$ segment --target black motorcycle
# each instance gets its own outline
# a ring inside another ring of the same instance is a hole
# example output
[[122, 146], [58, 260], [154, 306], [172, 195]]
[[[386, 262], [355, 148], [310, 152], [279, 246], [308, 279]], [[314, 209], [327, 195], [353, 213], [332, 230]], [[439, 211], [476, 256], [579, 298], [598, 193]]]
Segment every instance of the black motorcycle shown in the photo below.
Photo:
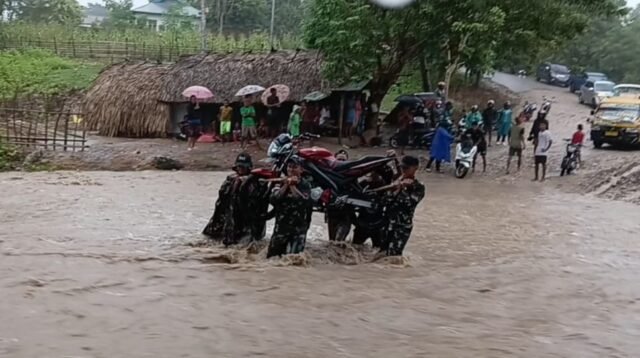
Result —
[[[573, 171], [577, 169], [580, 159], [580, 151], [581, 145], [576, 145], [568, 143], [566, 147], [566, 154], [562, 160], [560, 177], [566, 175], [564, 174], [570, 175]], [[570, 142], [570, 139], [565, 139], [566, 142]]]

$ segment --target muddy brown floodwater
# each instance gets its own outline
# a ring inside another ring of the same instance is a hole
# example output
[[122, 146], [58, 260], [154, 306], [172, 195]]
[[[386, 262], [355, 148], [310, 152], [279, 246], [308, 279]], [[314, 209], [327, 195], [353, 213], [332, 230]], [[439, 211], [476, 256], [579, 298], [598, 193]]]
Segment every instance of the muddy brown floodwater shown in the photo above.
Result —
[[0, 357], [361, 357], [640, 357], [640, 290], [636, 273], [640, 271], [639, 208], [631, 204], [563, 193], [551, 186], [529, 183], [482, 183], [432, 175], [425, 178], [428, 194], [416, 212], [415, 229], [408, 246], [406, 260], [370, 262], [371, 251], [328, 245], [321, 216], [314, 217], [307, 254], [297, 259], [265, 260], [265, 254], [198, 245], [201, 229], [211, 214], [215, 193], [225, 174], [200, 172], [0, 173], [0, 293]]

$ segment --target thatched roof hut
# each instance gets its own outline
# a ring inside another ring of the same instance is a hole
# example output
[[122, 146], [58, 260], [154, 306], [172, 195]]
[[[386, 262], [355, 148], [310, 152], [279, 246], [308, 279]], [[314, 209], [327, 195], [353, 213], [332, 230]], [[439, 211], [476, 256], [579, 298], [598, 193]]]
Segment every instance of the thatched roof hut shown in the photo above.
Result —
[[289, 100], [298, 101], [310, 92], [329, 89], [330, 85], [321, 77], [322, 59], [318, 52], [285, 51], [259, 54], [213, 54], [184, 57], [174, 64], [170, 65], [143, 63], [126, 63], [114, 65], [103, 71], [85, 97], [84, 110], [87, 123], [102, 135], [132, 137], [165, 137], [170, 129], [176, 127], [176, 121], [182, 110], [178, 104], [188, 101], [181, 94], [184, 89], [193, 85], [200, 85], [210, 88], [215, 94], [213, 101], [219, 103], [225, 100], [233, 100], [238, 89], [250, 84], [268, 86], [281, 83], [290, 86], [291, 92]]
[[170, 116], [170, 106], [158, 101], [163, 89], [163, 78], [169, 70], [169, 66], [148, 63], [124, 64], [113, 65], [102, 72], [86, 95], [83, 107], [85, 118], [89, 127], [94, 130], [98, 130], [101, 135], [128, 137], [161, 137], [167, 135], [167, 123]]
[[180, 93], [189, 86], [200, 85], [212, 89], [215, 95], [214, 101], [221, 102], [234, 99], [234, 94], [241, 88], [247, 85], [260, 85], [266, 87], [276, 84], [284, 84], [290, 87], [291, 92], [289, 100], [300, 101], [307, 94], [311, 92], [330, 88], [328, 83], [324, 83], [321, 73], [322, 60], [318, 52], [305, 52], [284, 51], [264, 54], [234, 54], [226, 55], [216, 54], [192, 56], [182, 59], [172, 67], [169, 73], [165, 78], [164, 91], [160, 100], [166, 102], [182, 102], [186, 100]]

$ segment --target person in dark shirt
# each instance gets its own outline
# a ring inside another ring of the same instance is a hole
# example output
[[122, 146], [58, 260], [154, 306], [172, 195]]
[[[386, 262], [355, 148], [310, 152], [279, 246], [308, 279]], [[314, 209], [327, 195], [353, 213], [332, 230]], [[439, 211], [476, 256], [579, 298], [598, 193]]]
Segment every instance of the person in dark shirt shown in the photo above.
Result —
[[312, 211], [312, 200], [310, 196], [311, 188], [311, 184], [302, 178], [302, 168], [299, 162], [293, 159], [289, 163], [287, 169], [288, 176], [280, 187], [275, 188], [271, 198], [271, 202], [276, 213], [274, 231], [269, 246], [267, 254], [267, 258], [291, 254], [297, 254], [303, 252], [305, 247], [307, 232], [310, 226]]
[[267, 123], [269, 130], [269, 136], [273, 138], [280, 134], [281, 129], [281, 125], [279, 115], [279, 110], [280, 100], [277, 94], [277, 90], [274, 88], [270, 88], [270, 94], [267, 98], [267, 104], [266, 102], [267, 110]]
[[483, 172], [486, 172], [486, 161], [487, 145], [484, 132], [481, 127], [482, 123], [478, 122], [474, 122], [471, 128], [465, 132], [473, 139], [474, 144], [477, 148], [476, 156], [474, 159], [473, 166], [472, 170], [475, 170], [476, 161], [478, 155], [482, 156], [483, 166]]
[[415, 210], [420, 201], [424, 198], [426, 190], [424, 185], [414, 177], [419, 165], [419, 159], [412, 156], [404, 156], [401, 162], [401, 177], [394, 183], [398, 184], [386, 194], [385, 200], [388, 223], [384, 235], [384, 241], [380, 250], [388, 256], [402, 256], [405, 247], [411, 235]]
[[493, 129], [496, 122], [497, 116], [497, 112], [495, 108], [495, 100], [488, 100], [487, 106], [483, 112], [483, 116], [484, 130], [487, 136], [487, 144], [490, 148], [491, 145]]
[[195, 96], [191, 96], [187, 111], [186, 126], [186, 133], [188, 140], [188, 150], [190, 151], [194, 148], [196, 143], [202, 132], [201, 115], [201, 109], [200, 104], [198, 100]]

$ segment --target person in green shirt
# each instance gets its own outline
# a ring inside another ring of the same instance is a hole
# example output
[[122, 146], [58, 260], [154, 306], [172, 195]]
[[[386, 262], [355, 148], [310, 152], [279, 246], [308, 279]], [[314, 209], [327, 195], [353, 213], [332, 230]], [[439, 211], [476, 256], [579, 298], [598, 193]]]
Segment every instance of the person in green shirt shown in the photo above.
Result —
[[300, 115], [301, 107], [297, 105], [294, 105], [290, 117], [288, 125], [288, 129], [289, 133], [292, 137], [297, 137], [300, 135], [301, 113]]
[[240, 112], [242, 120], [241, 123], [241, 146], [243, 150], [245, 147], [245, 141], [250, 141], [251, 139], [255, 139], [257, 147], [261, 150], [261, 147], [258, 138], [257, 134], [256, 121], [256, 113], [255, 108], [252, 103], [252, 95], [248, 95], [244, 97], [244, 104], [242, 108], [241, 106]]

